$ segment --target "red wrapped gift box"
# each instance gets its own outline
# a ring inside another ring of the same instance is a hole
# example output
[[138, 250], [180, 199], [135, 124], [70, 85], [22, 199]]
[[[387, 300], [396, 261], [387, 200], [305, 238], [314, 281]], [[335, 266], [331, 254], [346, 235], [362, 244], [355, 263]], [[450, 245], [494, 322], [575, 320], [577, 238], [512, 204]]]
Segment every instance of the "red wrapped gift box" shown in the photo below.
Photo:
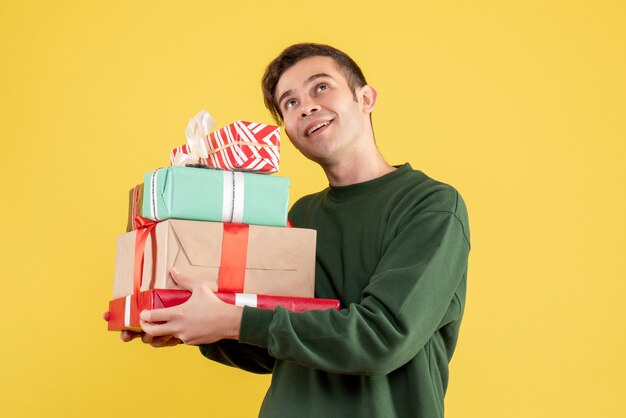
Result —
[[[279, 146], [280, 140], [279, 126], [261, 124], [253, 122], [238, 121], [210, 133], [204, 139], [208, 153], [208, 157], [199, 159], [197, 163], [216, 169], [247, 171], [263, 173], [273, 173], [278, 171], [280, 152]], [[172, 150], [170, 158], [173, 165], [177, 154], [192, 154], [189, 145], [182, 145]]]
[[[109, 301], [109, 313], [108, 330], [112, 331], [129, 330], [140, 331], [139, 320], [139, 313], [145, 309], [154, 309], [170, 307], [182, 304], [190, 297], [191, 293], [187, 290], [167, 289], [153, 289]], [[225, 302], [239, 306], [250, 306], [272, 310], [278, 306], [296, 312], [301, 312], [310, 310], [339, 309], [340, 305], [338, 300], [332, 299], [291, 297], [221, 292], [215, 292], [216, 296]]]

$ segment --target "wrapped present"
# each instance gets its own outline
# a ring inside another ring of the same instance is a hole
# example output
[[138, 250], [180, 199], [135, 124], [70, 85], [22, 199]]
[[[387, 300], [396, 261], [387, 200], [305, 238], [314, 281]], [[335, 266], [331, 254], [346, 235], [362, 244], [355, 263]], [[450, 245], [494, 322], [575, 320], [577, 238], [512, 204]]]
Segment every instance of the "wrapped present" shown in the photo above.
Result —
[[179, 219], [239, 223], [255, 225], [286, 226], [289, 194], [289, 178], [283, 177], [200, 168], [182, 167], [166, 167], [144, 175], [144, 189], [142, 213], [144, 217], [157, 221], [174, 218]]
[[143, 192], [144, 185], [142, 183], [129, 190], [129, 210], [126, 231], [127, 232], [137, 229], [137, 225], [135, 225], [135, 220], [142, 215], [143, 196], [144, 190]]
[[119, 235], [117, 241], [113, 299], [151, 289], [180, 289], [169, 275], [170, 268], [175, 267], [188, 277], [208, 281], [213, 291], [301, 297], [314, 297], [316, 230], [259, 226], [242, 224], [173, 220], [156, 223], [139, 217], [141, 226], [138, 230]]
[[[184, 290], [162, 289], [153, 289], [109, 301], [109, 311], [108, 330], [115, 331], [126, 329], [139, 331], [139, 313], [145, 309], [155, 309], [176, 306], [185, 302], [190, 297], [191, 292]], [[279, 306], [295, 312], [301, 312], [311, 310], [339, 309], [340, 305], [338, 300], [332, 299], [288, 297], [251, 294], [216, 292], [216, 296], [224, 302], [240, 306], [250, 306], [272, 310]]]
[[267, 174], [277, 172], [279, 167], [280, 147], [280, 132], [278, 126], [242, 121], [237, 121], [210, 133], [205, 133], [213, 127], [206, 120], [207, 113], [200, 113], [191, 120], [186, 132], [188, 143], [173, 149], [170, 156], [171, 165], [179, 166], [200, 164], [211, 168], [227, 170], [258, 172]]

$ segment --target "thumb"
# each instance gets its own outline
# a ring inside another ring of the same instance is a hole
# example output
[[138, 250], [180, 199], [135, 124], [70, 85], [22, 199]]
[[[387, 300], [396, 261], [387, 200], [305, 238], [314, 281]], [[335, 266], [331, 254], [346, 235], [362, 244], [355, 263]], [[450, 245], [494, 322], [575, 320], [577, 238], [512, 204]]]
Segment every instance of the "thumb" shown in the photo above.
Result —
[[186, 290], [188, 290], [192, 292], [202, 284], [202, 281], [192, 279], [182, 274], [176, 267], [172, 267], [170, 271], [171, 276], [176, 283], [181, 287]]

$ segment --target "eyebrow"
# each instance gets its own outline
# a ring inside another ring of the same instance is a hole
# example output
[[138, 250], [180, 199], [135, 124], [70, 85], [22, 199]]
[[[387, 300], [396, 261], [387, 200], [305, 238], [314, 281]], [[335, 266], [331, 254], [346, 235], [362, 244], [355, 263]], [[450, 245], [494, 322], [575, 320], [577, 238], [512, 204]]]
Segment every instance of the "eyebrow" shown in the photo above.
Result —
[[[328, 77], [332, 79], [332, 76], [328, 74], [324, 73], [319, 73], [311, 76], [306, 80], [304, 84], [310, 83], [312, 81], [316, 79], [324, 77]], [[281, 102], [288, 96], [292, 94], [293, 90], [287, 90], [280, 96], [277, 102], [280, 108], [280, 106]]]

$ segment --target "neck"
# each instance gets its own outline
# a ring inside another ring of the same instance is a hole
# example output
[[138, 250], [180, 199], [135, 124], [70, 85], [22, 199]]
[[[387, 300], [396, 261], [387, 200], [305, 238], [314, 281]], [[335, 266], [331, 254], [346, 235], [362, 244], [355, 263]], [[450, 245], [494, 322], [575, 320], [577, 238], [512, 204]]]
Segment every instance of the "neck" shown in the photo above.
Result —
[[331, 186], [345, 186], [375, 179], [395, 170], [396, 168], [388, 164], [378, 150], [372, 140], [371, 147], [361, 148], [359, 152], [349, 158], [345, 158], [333, 163], [321, 164]]

